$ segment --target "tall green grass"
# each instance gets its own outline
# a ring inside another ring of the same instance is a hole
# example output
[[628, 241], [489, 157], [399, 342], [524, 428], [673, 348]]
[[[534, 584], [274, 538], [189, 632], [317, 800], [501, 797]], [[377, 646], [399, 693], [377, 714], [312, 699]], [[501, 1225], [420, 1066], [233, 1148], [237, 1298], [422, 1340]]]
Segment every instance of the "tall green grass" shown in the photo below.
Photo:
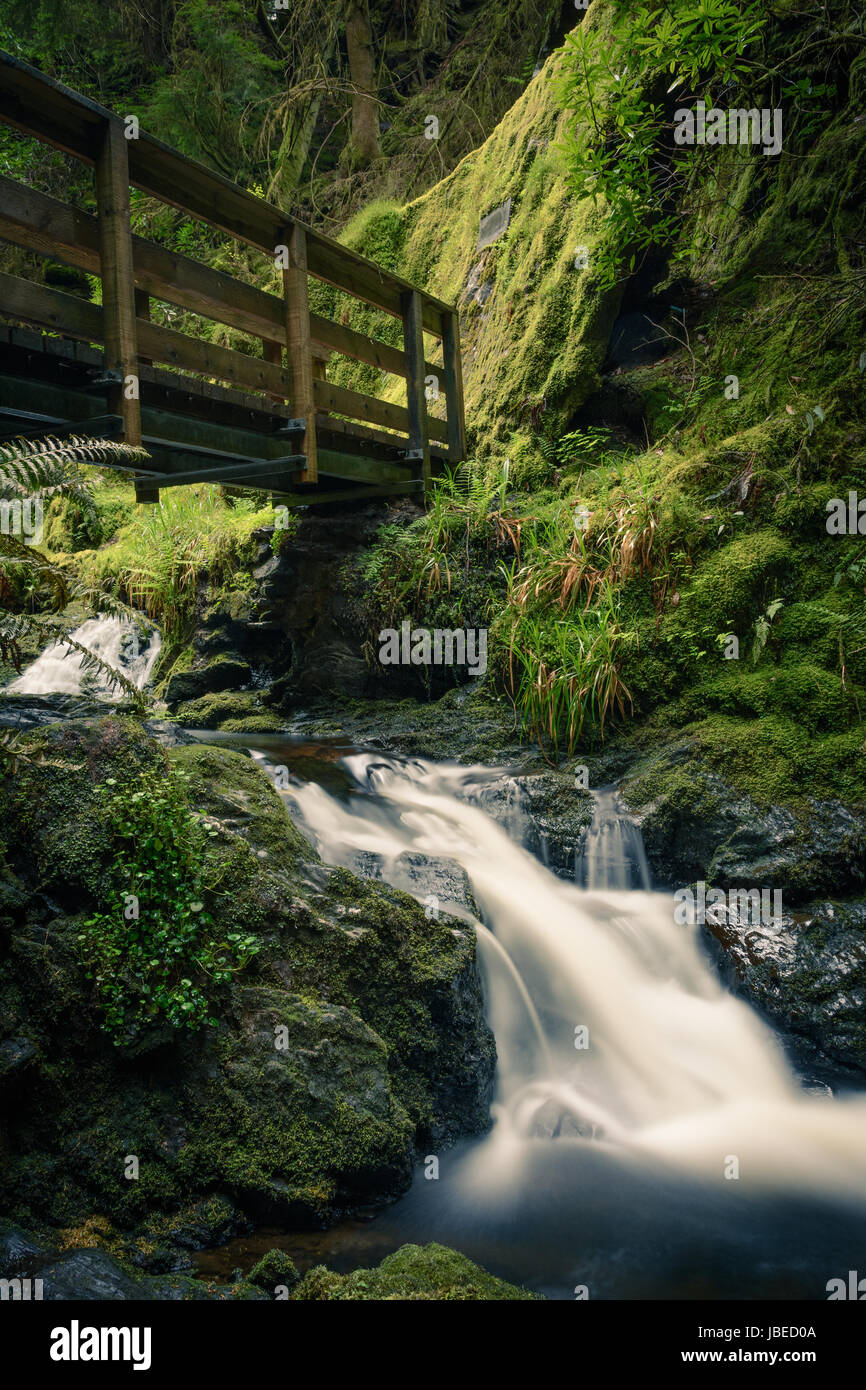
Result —
[[226, 584], [238, 568], [251, 560], [254, 553], [253, 531], [275, 523], [272, 507], [244, 497], [228, 499], [217, 485], [199, 485], [162, 491], [160, 503], [137, 508], [132, 520], [121, 528], [111, 543], [97, 550], [80, 552], [75, 559], [83, 579], [124, 598], [129, 604], [147, 613], [161, 628], [168, 641], [179, 638], [194, 612], [197, 581], [206, 574], [211, 585]]

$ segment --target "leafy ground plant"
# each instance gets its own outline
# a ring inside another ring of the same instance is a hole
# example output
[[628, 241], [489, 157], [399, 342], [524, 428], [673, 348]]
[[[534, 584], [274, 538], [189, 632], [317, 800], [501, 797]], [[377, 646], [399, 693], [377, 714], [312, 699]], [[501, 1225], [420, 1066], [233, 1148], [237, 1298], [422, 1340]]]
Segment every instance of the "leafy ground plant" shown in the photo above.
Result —
[[245, 965], [260, 949], [254, 937], [237, 932], [219, 933], [210, 907], [218, 888], [219, 868], [209, 840], [218, 834], [189, 809], [185, 773], [171, 768], [164, 773], [148, 772], [136, 785], [121, 785], [111, 777], [98, 789], [106, 828], [113, 848], [111, 886], [103, 906], [86, 920], [78, 942], [103, 1015], [102, 1028], [120, 1048], [135, 1043], [146, 1029], [166, 1024], [173, 1029], [195, 1029], [215, 1022], [212, 1012], [214, 993]]

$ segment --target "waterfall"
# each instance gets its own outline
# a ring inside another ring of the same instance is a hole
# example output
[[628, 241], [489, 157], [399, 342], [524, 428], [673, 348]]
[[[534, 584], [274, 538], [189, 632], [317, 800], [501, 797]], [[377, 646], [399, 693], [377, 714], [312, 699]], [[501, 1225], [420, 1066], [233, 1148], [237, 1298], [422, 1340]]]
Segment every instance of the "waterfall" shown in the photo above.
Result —
[[632, 819], [624, 813], [615, 790], [605, 789], [594, 793], [595, 806], [592, 822], [587, 833], [584, 851], [584, 879], [586, 888], [593, 890], [641, 888], [648, 891], [652, 887], [641, 832]]
[[507, 1194], [546, 1142], [631, 1161], [720, 1187], [733, 1161], [752, 1191], [808, 1193], [866, 1198], [866, 1101], [811, 1095], [797, 1081], [774, 1034], [752, 1008], [723, 989], [703, 951], [698, 926], [675, 924], [673, 896], [652, 892], [640, 834], [610, 792], [596, 793], [596, 813], [585, 844], [585, 887], [559, 880], [524, 848], [515, 832], [516, 805], [509, 806], [507, 830], [484, 811], [479, 791], [497, 775], [486, 771], [360, 754], [344, 759], [357, 793], [341, 801], [314, 784], [295, 783], [285, 796], [325, 861], [357, 870], [362, 861], [385, 880], [406, 888], [403, 866], [413, 856], [417, 898], [430, 891], [417, 879], [417, 865], [427, 860], [461, 867], [481, 916], [478, 938], [490, 1020], [499, 1056], [492, 1133], [476, 1147], [462, 1177], [485, 1202], [498, 1183]]
[[[161, 643], [158, 631], [154, 628], [144, 633], [130, 619], [100, 615], [84, 622], [71, 633], [73, 639], [120, 671], [141, 690], [147, 683], [159, 653]], [[115, 701], [121, 698], [123, 691], [101, 671], [85, 670], [83, 656], [61, 640], [51, 644], [24, 672], [6, 687], [7, 692], [36, 695], [59, 693], [70, 694], [92, 694], [103, 700]]]

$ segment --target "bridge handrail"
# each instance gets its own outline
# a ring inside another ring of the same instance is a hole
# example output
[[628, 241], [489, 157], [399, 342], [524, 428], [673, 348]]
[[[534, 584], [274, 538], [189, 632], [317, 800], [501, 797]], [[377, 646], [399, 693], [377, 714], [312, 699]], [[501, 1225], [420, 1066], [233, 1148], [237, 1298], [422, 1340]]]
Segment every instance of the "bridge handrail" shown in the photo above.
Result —
[[[128, 139], [123, 118], [0, 49], [0, 119], [96, 167], [98, 219], [5, 178], [0, 181], [0, 237], [70, 262], [103, 278], [105, 366], [134, 373], [139, 356], [176, 361], [153, 350], [185, 335], [147, 323], [149, 295], [261, 337], [265, 361], [268, 393], [292, 397], [294, 413], [308, 421], [302, 449], [307, 461], [304, 481], [316, 481], [315, 411], [329, 409], [409, 431], [409, 456], [420, 461], [429, 482], [429, 438], [445, 439], [451, 459], [463, 458], [465, 450], [458, 320], [456, 310], [142, 131]], [[273, 257], [285, 247], [283, 300], [130, 233], [129, 185]], [[307, 274], [402, 320], [404, 352], [309, 311]], [[325, 351], [351, 356], [407, 379], [407, 409], [317, 379], [312, 360]], [[433, 374], [443, 378], [448, 422], [438, 421], [427, 413], [424, 377]], [[129, 442], [141, 436], [136, 402], [118, 401]], [[437, 367], [425, 360], [424, 332], [441, 339], [444, 365]], [[279, 364], [283, 344], [287, 350], [288, 377]]]

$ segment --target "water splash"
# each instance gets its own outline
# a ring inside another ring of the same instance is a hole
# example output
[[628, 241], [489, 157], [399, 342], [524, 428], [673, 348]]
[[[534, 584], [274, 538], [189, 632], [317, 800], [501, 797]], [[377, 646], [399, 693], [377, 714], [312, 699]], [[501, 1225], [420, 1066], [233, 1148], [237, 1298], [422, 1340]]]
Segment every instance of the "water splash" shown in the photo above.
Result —
[[[160, 634], [155, 628], [143, 633], [135, 623], [125, 618], [101, 615], [84, 622], [70, 634], [72, 638], [121, 672], [140, 689], [144, 688], [152, 673], [161, 645]], [[84, 669], [84, 657], [61, 640], [52, 644], [18, 677], [5, 688], [12, 693], [37, 695], [58, 693], [71, 694], [91, 694], [102, 700], [118, 701], [124, 692], [102, 672]]]
[[373, 859], [387, 881], [405, 853], [455, 861], [467, 876], [485, 928], [478, 933], [490, 1018], [499, 1055], [493, 1131], [464, 1166], [463, 1181], [487, 1198], [498, 1183], [509, 1192], [544, 1138], [598, 1149], [718, 1184], [732, 1156], [753, 1190], [802, 1190], [866, 1198], [866, 1103], [860, 1098], [838, 1100], [804, 1093], [772, 1032], [751, 1008], [723, 990], [701, 949], [698, 928], [675, 924], [671, 897], [651, 891], [640, 834], [611, 793], [599, 793], [585, 848], [586, 889], [559, 880], [515, 840], [517, 805], [509, 806], [510, 834], [479, 806], [478, 787], [495, 773], [359, 754], [344, 760], [362, 794], [341, 802], [313, 784], [296, 785], [288, 796], [324, 860], [352, 868], [360, 852]]

